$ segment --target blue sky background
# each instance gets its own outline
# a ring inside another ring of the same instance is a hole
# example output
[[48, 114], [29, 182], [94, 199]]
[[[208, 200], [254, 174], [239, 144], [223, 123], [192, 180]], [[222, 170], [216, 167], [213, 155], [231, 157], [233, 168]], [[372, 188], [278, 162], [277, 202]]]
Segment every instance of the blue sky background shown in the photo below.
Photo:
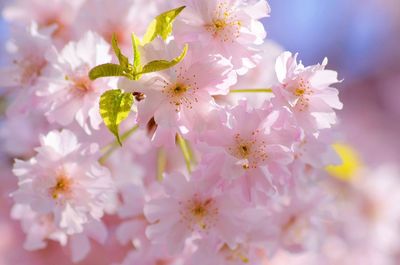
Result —
[[357, 74], [365, 74], [374, 66], [369, 63], [377, 54], [381, 47], [381, 41], [388, 36], [391, 26], [391, 22], [384, 10], [377, 7], [379, 1], [339, 0], [330, 1], [322, 0], [269, 0], [272, 10], [271, 16], [264, 23], [269, 34], [269, 38], [275, 40], [288, 50], [300, 53], [300, 58], [307, 64], [314, 64], [320, 61], [327, 55], [333, 67], [338, 68], [347, 76]]

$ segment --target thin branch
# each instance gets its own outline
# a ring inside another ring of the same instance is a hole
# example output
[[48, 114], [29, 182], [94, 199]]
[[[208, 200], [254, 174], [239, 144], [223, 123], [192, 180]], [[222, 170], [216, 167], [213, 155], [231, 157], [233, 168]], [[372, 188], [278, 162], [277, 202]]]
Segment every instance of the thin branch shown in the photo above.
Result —
[[253, 89], [234, 89], [230, 90], [230, 93], [272, 93], [272, 89], [268, 88], [255, 88]]
[[[101, 152], [104, 153], [99, 159], [99, 163], [103, 165], [106, 161], [113, 153], [116, 149], [120, 148], [120, 146], [117, 140], [115, 140], [115, 141], [101, 149]], [[128, 139], [138, 128], [138, 125], [136, 125], [130, 129], [123, 134], [121, 135], [120, 139], [122, 143]]]
[[177, 134], [177, 142], [181, 150], [185, 160], [187, 169], [189, 174], [191, 173], [191, 164], [193, 160], [193, 154], [186, 140], [179, 134]]

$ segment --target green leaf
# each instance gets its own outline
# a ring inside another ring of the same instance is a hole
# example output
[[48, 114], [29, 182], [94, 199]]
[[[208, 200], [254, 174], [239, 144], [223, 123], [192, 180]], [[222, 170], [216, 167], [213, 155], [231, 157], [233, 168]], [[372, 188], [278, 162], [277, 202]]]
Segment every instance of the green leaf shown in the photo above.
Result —
[[119, 61], [120, 65], [126, 68], [130, 67], [129, 66], [129, 62], [128, 58], [124, 55], [122, 53], [120, 49], [117, 41], [116, 36], [117, 35], [113, 34], [112, 39], [112, 47]]
[[152, 61], [147, 64], [143, 67], [143, 69], [139, 74], [149, 73], [164, 70], [174, 66], [183, 60], [186, 55], [188, 49], [188, 45], [185, 45], [184, 48], [179, 56], [170, 61], [164, 60], [158, 60]]
[[105, 124], [108, 128], [115, 136], [119, 144], [122, 146], [122, 142], [119, 135], [119, 130], [118, 128], [120, 123], [127, 118], [130, 112], [134, 99], [133, 95], [130, 93], [125, 93], [118, 89], [116, 90], [110, 90], [103, 93], [100, 99], [100, 114]]
[[[133, 33], [132, 34], [132, 41], [134, 56], [134, 60], [133, 65], [135, 74], [136, 73], [138, 73], [142, 71], [141, 58], [140, 50], [139, 49], [140, 41], [138, 37]], [[138, 75], [134, 75], [134, 80], [138, 80], [142, 77], [141, 76], [139, 73]]]
[[92, 80], [103, 77], [118, 76], [126, 76], [125, 69], [125, 68], [119, 65], [110, 63], [105, 63], [107, 64], [103, 64], [96, 66], [90, 70], [89, 74], [89, 78]]
[[174, 9], [170, 10], [159, 15], [152, 21], [148, 27], [143, 39], [143, 45], [148, 43], [154, 40], [157, 36], [161, 36], [165, 41], [170, 34], [171, 34], [174, 20], [185, 7], [186, 6], [181, 6], [181, 7]]

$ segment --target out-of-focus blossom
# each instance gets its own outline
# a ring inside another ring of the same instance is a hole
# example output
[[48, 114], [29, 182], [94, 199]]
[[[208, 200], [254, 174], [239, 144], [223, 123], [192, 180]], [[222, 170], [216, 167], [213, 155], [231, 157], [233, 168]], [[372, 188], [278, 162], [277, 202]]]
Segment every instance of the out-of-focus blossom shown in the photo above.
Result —
[[13, 198], [17, 203], [29, 205], [34, 212], [41, 214], [47, 214], [56, 228], [61, 229], [68, 234], [81, 233], [85, 224], [102, 217], [105, 203], [113, 191], [113, 183], [107, 169], [99, 165], [97, 161], [98, 156], [96, 153], [98, 149], [96, 145], [88, 145], [79, 143], [75, 135], [71, 131], [64, 130], [60, 132], [54, 130], [41, 138], [41, 146], [36, 149], [37, 155], [27, 161], [16, 160], [13, 171], [19, 179], [19, 189], [13, 193]]
[[175, 242], [167, 245], [171, 253], [176, 253], [183, 250], [186, 239], [196, 235], [207, 238], [219, 238], [224, 242], [231, 246], [235, 245], [240, 236], [239, 230], [240, 218], [239, 212], [245, 208], [245, 203], [241, 201], [240, 197], [233, 194], [218, 192], [213, 184], [214, 182], [210, 176], [216, 173], [208, 168], [203, 168], [193, 173], [193, 178], [189, 181], [181, 174], [167, 176], [165, 187], [167, 195], [153, 200], [146, 204], [144, 210], [146, 218], [152, 223], [146, 230], [147, 236], [155, 243], [165, 244], [169, 242]]
[[71, 28], [75, 18], [77, 11], [84, 0], [56, 0], [49, 2], [38, 0], [16, 0], [13, 4], [6, 7], [3, 11], [3, 15], [6, 20], [17, 25], [26, 25], [34, 21], [38, 24], [40, 28], [55, 27], [54, 33], [56, 37], [66, 40], [71, 37]]
[[47, 57], [49, 65], [44, 71], [36, 94], [40, 97], [41, 104], [50, 123], [57, 123], [63, 126], [71, 124], [75, 120], [89, 135], [92, 129], [98, 130], [102, 120], [99, 113], [99, 101], [102, 93], [112, 86], [109, 80], [102, 79], [93, 81], [89, 79], [88, 74], [91, 68], [97, 65], [111, 61], [110, 46], [101, 38], [96, 34], [92, 32], [88, 32], [80, 41], [67, 44], [60, 53], [54, 50], [49, 53]]

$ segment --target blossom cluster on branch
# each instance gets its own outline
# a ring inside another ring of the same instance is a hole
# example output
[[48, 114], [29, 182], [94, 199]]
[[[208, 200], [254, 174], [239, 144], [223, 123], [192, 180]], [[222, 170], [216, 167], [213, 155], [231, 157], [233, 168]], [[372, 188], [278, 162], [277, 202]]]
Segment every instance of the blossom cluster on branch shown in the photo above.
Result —
[[67, 248], [73, 263], [87, 260], [99, 250], [90, 250], [94, 241], [127, 249], [124, 259], [115, 261], [125, 265], [188, 264], [194, 265], [267, 264], [281, 250], [296, 253], [310, 251], [318, 253], [325, 235], [331, 232], [334, 219], [332, 199], [326, 188], [328, 165], [340, 164], [340, 159], [332, 147], [338, 137], [334, 127], [337, 122], [335, 111], [342, 108], [335, 85], [340, 82], [335, 71], [326, 69], [327, 59], [316, 65], [306, 66], [297, 60], [298, 55], [283, 51], [279, 46], [265, 39], [266, 32], [260, 20], [269, 16], [270, 8], [266, 0], [193, 0], [161, 1], [123, 0], [115, 1], [93, 0], [58, 1], [18, 0], [3, 10], [4, 17], [11, 25], [11, 37], [7, 45], [9, 64], [0, 70], [0, 85], [5, 88], [7, 107], [0, 133], [8, 156], [16, 158], [12, 171], [18, 182], [18, 188], [10, 194], [14, 202], [11, 217], [19, 221], [26, 236], [24, 248], [28, 250], [46, 249], [49, 241], [55, 241]]

